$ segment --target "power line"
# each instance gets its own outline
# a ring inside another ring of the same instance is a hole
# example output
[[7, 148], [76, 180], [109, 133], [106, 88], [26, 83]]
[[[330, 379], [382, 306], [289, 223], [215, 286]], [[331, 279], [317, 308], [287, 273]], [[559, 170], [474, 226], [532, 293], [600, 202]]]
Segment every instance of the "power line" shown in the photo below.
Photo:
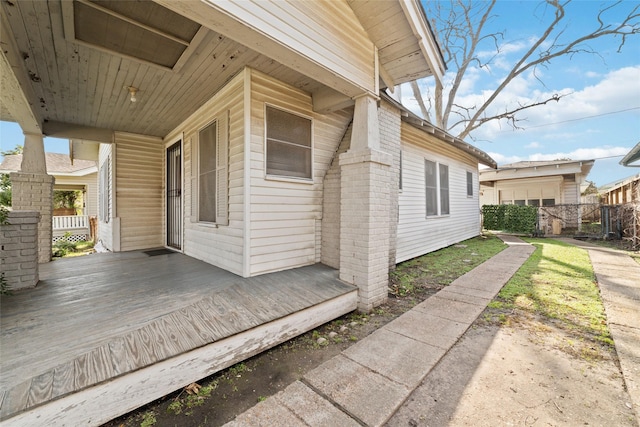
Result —
[[634, 110], [640, 109], [640, 106], [621, 110], [603, 113], [595, 115], [582, 117], [581, 118], [571, 119], [566, 120], [552, 123], [547, 123], [539, 125], [533, 126], [527, 126], [527, 129], [542, 127], [571, 122], [583, 120], [587, 119], [600, 117], [608, 115], [616, 114]]

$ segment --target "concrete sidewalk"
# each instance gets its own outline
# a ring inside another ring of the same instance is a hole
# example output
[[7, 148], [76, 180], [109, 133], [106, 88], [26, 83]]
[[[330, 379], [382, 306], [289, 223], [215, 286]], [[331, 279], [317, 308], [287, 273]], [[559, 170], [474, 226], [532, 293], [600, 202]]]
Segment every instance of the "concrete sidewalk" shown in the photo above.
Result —
[[606, 311], [608, 324], [615, 345], [626, 386], [632, 402], [637, 421], [640, 425], [640, 265], [625, 253], [612, 249], [573, 239], [560, 239], [566, 242], [582, 247], [588, 250], [591, 261]]
[[437, 363], [458, 340], [534, 250], [534, 247], [513, 236], [499, 236], [509, 247], [455, 281], [444, 289], [333, 358], [324, 363], [279, 393], [258, 404], [225, 425], [229, 427], [256, 426], [380, 426], [390, 418]]

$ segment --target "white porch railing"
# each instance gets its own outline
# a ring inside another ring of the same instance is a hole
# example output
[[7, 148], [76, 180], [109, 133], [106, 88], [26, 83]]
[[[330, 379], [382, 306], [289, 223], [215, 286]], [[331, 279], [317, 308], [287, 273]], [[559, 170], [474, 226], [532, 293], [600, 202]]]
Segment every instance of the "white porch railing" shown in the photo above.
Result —
[[71, 216], [53, 216], [53, 230], [62, 230], [85, 229], [89, 229], [89, 221], [88, 216], [76, 215]]

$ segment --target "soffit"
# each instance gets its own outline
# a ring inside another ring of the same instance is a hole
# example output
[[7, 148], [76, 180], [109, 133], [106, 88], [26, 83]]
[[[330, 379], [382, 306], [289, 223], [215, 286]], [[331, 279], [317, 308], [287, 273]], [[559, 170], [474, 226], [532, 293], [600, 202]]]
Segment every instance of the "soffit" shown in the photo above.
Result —
[[[75, 15], [69, 15], [68, 6], [93, 7], [88, 1], [31, 1], [1, 2], [2, 11], [14, 40], [9, 44], [2, 40], [3, 48], [16, 50], [11, 57], [22, 62], [11, 65], [14, 71], [24, 67], [24, 79], [30, 87], [22, 92], [33, 94], [28, 101], [44, 120], [104, 129], [109, 129], [163, 137], [214, 95], [246, 65], [312, 94], [323, 85], [288, 67], [213, 31], [186, 23], [187, 32], [175, 31], [158, 21], [174, 21], [156, 9], [161, 6], [146, 0], [132, 2], [100, 1], [90, 2], [119, 16], [125, 16], [157, 31], [179, 39], [193, 36], [175, 65], [171, 67], [172, 59], [146, 45], [138, 46], [143, 53], [116, 53], [119, 44], [132, 41], [125, 36], [105, 47], [106, 40], [99, 47], [64, 34], [70, 18], [72, 23]], [[0, 105], [0, 120], [17, 120], [3, 104], [7, 101], [3, 96]], [[126, 85], [138, 88], [137, 102], [131, 103]], [[168, 61], [167, 66], [151, 63], [155, 61]], [[126, 26], [119, 24], [115, 27], [126, 32]], [[155, 18], [150, 15], [158, 15], [164, 18]], [[135, 58], [144, 54], [147, 58]], [[96, 31], [95, 39], [101, 38]]]
[[[403, 0], [391, 1], [348, 0], [349, 4], [374, 43], [378, 48], [379, 61], [385, 72], [389, 74], [395, 84], [399, 84], [434, 75], [434, 71], [428, 63], [421, 43], [429, 45], [429, 43], [416, 34], [417, 29], [413, 27], [402, 5]], [[433, 37], [423, 12], [419, 9], [420, 19], [424, 21], [424, 29], [429, 33], [422, 36]], [[429, 48], [439, 49], [435, 44]], [[411, 5], [411, 0], [405, 3]], [[441, 55], [438, 50], [437, 55]]]

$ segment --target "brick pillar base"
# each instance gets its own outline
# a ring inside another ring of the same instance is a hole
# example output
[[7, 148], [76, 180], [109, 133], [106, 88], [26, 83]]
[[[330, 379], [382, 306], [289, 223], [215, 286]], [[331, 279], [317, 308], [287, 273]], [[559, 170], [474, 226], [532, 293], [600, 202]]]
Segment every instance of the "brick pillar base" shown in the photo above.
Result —
[[360, 311], [369, 312], [372, 308], [385, 302], [388, 294], [388, 268], [390, 233], [389, 221], [390, 197], [390, 173], [391, 155], [372, 149], [362, 148], [355, 151], [349, 151], [340, 155], [341, 179], [340, 244], [340, 279], [358, 286], [358, 307]]
[[38, 224], [38, 262], [42, 263], [51, 261], [53, 196], [54, 177], [46, 174], [18, 172], [10, 174], [12, 186], [12, 206], [13, 210], [35, 211], [40, 214], [40, 220]]
[[39, 277], [38, 256], [38, 243], [37, 239], [39, 218], [39, 213], [34, 211], [14, 211], [9, 212], [8, 224], [0, 226], [0, 269], [4, 274], [10, 290], [17, 290], [36, 286]]

